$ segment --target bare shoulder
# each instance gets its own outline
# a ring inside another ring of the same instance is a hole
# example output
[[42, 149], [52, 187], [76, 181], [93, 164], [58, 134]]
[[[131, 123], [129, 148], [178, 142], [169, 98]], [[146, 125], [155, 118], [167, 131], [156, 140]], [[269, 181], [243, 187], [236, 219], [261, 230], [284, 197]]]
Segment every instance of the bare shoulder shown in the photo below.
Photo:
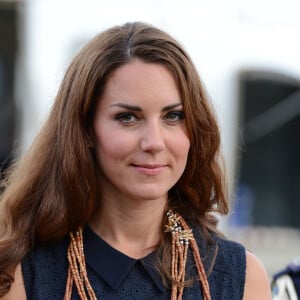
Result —
[[246, 256], [246, 278], [244, 296], [243, 300], [271, 300], [271, 292], [270, 283], [267, 274], [263, 265], [257, 257], [251, 253], [247, 251]]
[[12, 285], [10, 290], [5, 296], [1, 297], [1, 300], [16, 300], [14, 299], [22, 300], [26, 300], [26, 295], [24, 283], [21, 268], [21, 264], [18, 264], [15, 271], [15, 279]]

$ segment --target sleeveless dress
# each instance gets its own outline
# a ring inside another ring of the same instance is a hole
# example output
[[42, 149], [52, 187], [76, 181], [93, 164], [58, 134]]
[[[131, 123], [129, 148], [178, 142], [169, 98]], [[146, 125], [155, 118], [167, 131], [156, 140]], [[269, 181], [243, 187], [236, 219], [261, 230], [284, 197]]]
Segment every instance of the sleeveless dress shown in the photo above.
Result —
[[[84, 249], [89, 280], [99, 300], [151, 300], [170, 300], [170, 290], [164, 286], [160, 276], [153, 265], [156, 255], [155, 251], [142, 259], [133, 259], [113, 248], [103, 240], [86, 225], [83, 235]], [[220, 238], [213, 234], [210, 243], [205, 240], [199, 230], [194, 229], [193, 232], [201, 253], [202, 260], [207, 273], [211, 296], [211, 300], [241, 300], [243, 296], [245, 280], [246, 262], [245, 248], [240, 244]], [[63, 299], [65, 291], [68, 267], [67, 250], [70, 238], [66, 237], [63, 241], [51, 246], [39, 247], [30, 252], [22, 261], [22, 272], [27, 296], [27, 300], [58, 300]], [[203, 299], [201, 286], [198, 280], [194, 280], [193, 284], [184, 289], [183, 299], [199, 300]], [[186, 272], [187, 278], [197, 278], [197, 271], [191, 253], [189, 253]], [[72, 300], [80, 300], [74, 283], [73, 287]]]

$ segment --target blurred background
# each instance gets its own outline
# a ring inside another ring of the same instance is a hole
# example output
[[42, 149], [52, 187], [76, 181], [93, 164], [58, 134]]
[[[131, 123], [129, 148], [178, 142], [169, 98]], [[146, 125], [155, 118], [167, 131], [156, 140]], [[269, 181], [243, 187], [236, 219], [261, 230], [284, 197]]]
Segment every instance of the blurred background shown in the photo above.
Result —
[[216, 109], [222, 132], [223, 145], [232, 197], [232, 214], [220, 223], [229, 238], [242, 242], [263, 261], [270, 276], [300, 255], [300, 47], [300, 0], [191, 0], [187, 1], [171, 0], [126, 1], [120, 0], [9, 0], [0, 0], [0, 164], [2, 172], [8, 166], [14, 151], [22, 153], [29, 146], [48, 113], [63, 75], [71, 59], [84, 43], [96, 34], [113, 25], [138, 20], [148, 22], [167, 31], [182, 43], [190, 54], [203, 80]]

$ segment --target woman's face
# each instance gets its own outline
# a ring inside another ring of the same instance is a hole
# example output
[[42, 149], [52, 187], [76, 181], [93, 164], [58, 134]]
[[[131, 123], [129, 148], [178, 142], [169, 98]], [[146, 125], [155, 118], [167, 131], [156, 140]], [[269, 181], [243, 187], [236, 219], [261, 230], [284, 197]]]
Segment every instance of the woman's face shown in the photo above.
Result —
[[100, 170], [100, 185], [105, 199], [111, 197], [139, 199], [167, 199], [168, 190], [178, 181], [185, 168], [190, 145], [186, 130], [181, 97], [173, 77], [166, 67], [159, 64], [147, 63], [137, 59], [130, 63], [122, 66], [110, 75], [96, 109], [94, 123], [94, 129], [96, 137], [96, 143], [95, 148]]

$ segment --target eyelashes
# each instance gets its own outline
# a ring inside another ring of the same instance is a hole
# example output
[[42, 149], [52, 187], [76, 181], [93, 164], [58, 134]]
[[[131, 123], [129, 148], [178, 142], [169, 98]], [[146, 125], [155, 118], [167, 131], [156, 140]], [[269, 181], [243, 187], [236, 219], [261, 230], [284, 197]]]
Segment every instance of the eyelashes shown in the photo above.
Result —
[[168, 112], [164, 118], [167, 122], [172, 124], [173, 123], [178, 123], [182, 121], [183, 119], [184, 121], [184, 112], [182, 111], [172, 111]]
[[[116, 114], [117, 115], [113, 118], [117, 121], [126, 126], [134, 125], [138, 123], [143, 120], [143, 117], [134, 112], [123, 112]], [[170, 111], [165, 114], [162, 118], [162, 121], [168, 124], [169, 125], [176, 125], [180, 123], [184, 120], [184, 113], [181, 109], [176, 111]]]
[[139, 121], [139, 119], [136, 115], [135, 113], [129, 112], [121, 112], [123, 113], [119, 113], [115, 116], [115, 120], [126, 125], [134, 124], [135, 123]]

